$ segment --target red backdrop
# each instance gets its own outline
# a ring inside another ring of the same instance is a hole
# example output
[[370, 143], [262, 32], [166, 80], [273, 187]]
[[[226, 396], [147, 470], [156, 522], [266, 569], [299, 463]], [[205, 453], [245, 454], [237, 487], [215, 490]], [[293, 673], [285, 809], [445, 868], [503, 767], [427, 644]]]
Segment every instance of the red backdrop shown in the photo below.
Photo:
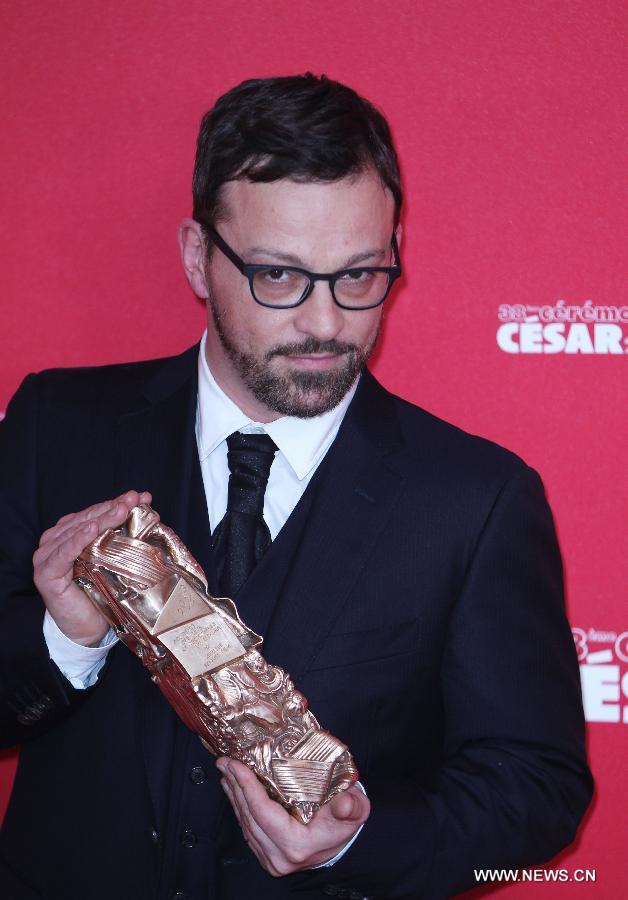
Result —
[[[514, 449], [542, 473], [557, 520], [567, 571], [569, 612], [580, 650], [596, 798], [575, 846], [551, 866], [596, 869], [596, 883], [533, 885], [539, 898], [565, 892], [613, 899], [622, 894], [628, 706], [628, 619], [621, 601], [626, 575], [621, 533], [625, 510], [620, 452], [626, 445], [626, 417], [620, 389], [628, 332], [625, 196], [627, 117], [626, 36], [628, 13], [624, 0], [401, 0], [390, 6], [370, 0], [318, 0], [317, 4], [280, 0], [187, 0], [133, 0], [127, 4], [31, 1], [27, 4], [1, 4], [0, 76], [4, 89], [1, 147], [5, 213], [1, 225], [3, 289], [0, 404], [4, 406], [25, 373], [47, 367], [136, 359], [177, 352], [199, 338], [204, 313], [184, 282], [175, 243], [176, 224], [190, 209], [190, 179], [198, 121], [219, 94], [244, 78], [313, 70], [347, 82], [379, 105], [389, 117], [400, 152], [405, 179], [404, 284], [391, 305], [374, 369], [385, 385], [445, 418]], [[0, 785], [8, 796], [16, 757], [10, 753], [2, 762]], [[503, 888], [505, 895], [524, 896], [528, 884]]]

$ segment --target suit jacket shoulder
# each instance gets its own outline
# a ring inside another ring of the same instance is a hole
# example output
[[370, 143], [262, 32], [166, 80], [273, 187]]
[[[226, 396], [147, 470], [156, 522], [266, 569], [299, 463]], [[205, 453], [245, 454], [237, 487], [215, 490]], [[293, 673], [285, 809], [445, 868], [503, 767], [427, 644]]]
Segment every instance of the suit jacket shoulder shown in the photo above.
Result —
[[369, 372], [365, 372], [358, 392], [347, 417], [351, 417], [363, 434], [370, 434], [370, 440], [377, 444], [383, 464], [394, 470], [403, 480], [404, 505], [413, 504], [417, 508], [438, 510], [443, 519], [443, 527], [451, 529], [452, 542], [456, 533], [477, 536], [501, 494], [511, 482], [520, 480], [533, 482], [542, 497], [544, 493], [539, 475], [514, 453], [492, 441], [470, 433], [387, 391]]
[[459, 427], [396, 395], [379, 386], [393, 406], [400, 425], [401, 433], [408, 452], [408, 462], [411, 466], [416, 464], [416, 452], [420, 453], [421, 461], [447, 471], [448, 475], [463, 475], [467, 478], [492, 478], [511, 475], [527, 465], [518, 455], [493, 441], [465, 431]]
[[70, 367], [49, 369], [27, 376], [17, 394], [17, 399], [26, 387], [29, 392], [38, 391], [44, 404], [54, 403], [61, 408], [75, 409], [84, 406], [123, 413], [135, 398], [144, 394], [149, 401], [173, 392], [185, 381], [195, 375], [198, 350], [198, 343], [178, 355], [142, 361], [85, 367]]

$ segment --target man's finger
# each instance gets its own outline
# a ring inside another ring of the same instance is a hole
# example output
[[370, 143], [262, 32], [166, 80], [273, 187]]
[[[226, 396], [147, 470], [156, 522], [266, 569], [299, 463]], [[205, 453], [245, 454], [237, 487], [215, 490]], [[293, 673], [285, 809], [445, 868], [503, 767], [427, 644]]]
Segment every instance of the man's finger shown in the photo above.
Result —
[[[102, 511], [100, 515], [86, 520], [81, 520], [69, 527], [66, 533], [68, 540], [72, 540], [72, 546], [76, 547], [76, 543], [73, 539], [75, 535], [86, 535], [84, 542], [78, 549], [72, 562], [89, 543], [109, 529], [117, 527], [123, 523], [129, 514], [129, 506], [123, 501], [118, 500], [113, 502], [111, 506]], [[62, 540], [65, 534], [60, 534]]]
[[[122, 523], [128, 514], [127, 507], [121, 502], [116, 502], [98, 517], [94, 517], [87, 520], [79, 518], [66, 525], [65, 529], [59, 531], [53, 539], [39, 548], [34, 555], [33, 560], [34, 566], [48, 568], [52, 562], [51, 577], [57, 577], [68, 574], [75, 559], [89, 543], [109, 528], [114, 527]], [[62, 572], [58, 571], [63, 559], [67, 561], [67, 567]], [[74, 552], [74, 556], [68, 555]]]
[[33, 557], [33, 564], [36, 577], [40, 579], [53, 580], [66, 576], [70, 573], [75, 559], [89, 543], [95, 539], [98, 534], [98, 523], [93, 520], [87, 523], [76, 523], [56, 539], [48, 544], [38, 548]]
[[78, 518], [66, 524], [66, 529], [57, 534], [55, 538], [39, 548], [33, 556], [33, 565], [38, 571], [39, 578], [54, 579], [71, 577], [74, 561], [87, 545], [108, 529], [122, 524], [128, 514], [128, 506], [122, 501], [114, 501], [97, 517], [92, 517], [86, 520]]
[[369, 809], [369, 804], [365, 795], [358, 789], [349, 789], [340, 793], [333, 798], [329, 804], [330, 811], [334, 818], [347, 823], [358, 822], [363, 819], [365, 820]]
[[130, 490], [115, 498], [98, 503], [78, 512], [65, 515], [51, 528], [44, 532], [40, 540], [40, 547], [59, 538], [68, 530], [81, 523], [90, 521], [110, 512], [121, 503], [128, 511], [140, 503], [151, 503], [152, 497], [148, 491], [139, 493], [135, 490]]
[[281, 851], [263, 830], [259, 826], [251, 814], [242, 790], [232, 775], [226, 774], [221, 781], [235, 814], [247, 843], [263, 867], [270, 873], [274, 875], [285, 874], [275, 864], [274, 859], [281, 859]]
[[270, 799], [265, 789], [255, 775], [247, 766], [234, 760], [230, 760], [226, 767], [234, 782], [234, 790], [239, 788], [246, 802], [249, 813], [260, 828], [276, 844], [276, 838], [285, 834], [286, 830], [300, 826], [280, 804]]
[[[260, 827], [257, 823], [249, 805], [247, 798], [241, 787], [233, 775], [230, 773], [226, 775], [226, 781], [234, 802], [237, 807], [240, 818], [239, 819], [241, 826], [249, 831], [269, 850], [274, 848], [274, 844], [270, 838]], [[265, 798], [268, 802], [272, 802], [268, 797], [264, 789]]]
[[103, 501], [79, 511], [68, 514], [60, 518], [56, 525], [46, 531], [42, 536], [42, 541], [45, 543], [52, 538], [58, 537], [63, 534], [65, 530], [74, 526], [94, 519], [111, 509], [119, 502], [123, 502], [122, 498], [126, 495], [121, 496]]
[[239, 824], [242, 828], [242, 818], [238, 803], [236, 801], [233, 790], [227, 777], [223, 777], [220, 782], [223, 789], [228, 799]]

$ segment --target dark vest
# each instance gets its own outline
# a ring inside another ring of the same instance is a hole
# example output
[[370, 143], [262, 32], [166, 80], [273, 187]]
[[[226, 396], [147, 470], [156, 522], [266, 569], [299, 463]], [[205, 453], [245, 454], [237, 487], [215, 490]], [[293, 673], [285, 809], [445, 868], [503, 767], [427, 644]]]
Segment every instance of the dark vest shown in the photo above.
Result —
[[[167, 729], [162, 730], [157, 758], [148, 767], [154, 781], [152, 793], [156, 817], [154, 840], [160, 852], [160, 869], [156, 900], [208, 900], [219, 895], [222, 867], [243, 865], [241, 849], [245, 850], [236, 820], [221, 788], [214, 758], [191, 732], [167, 708], [165, 699], [153, 696], [150, 703], [156, 706], [152, 729], [160, 729], [159, 722], [167, 722]], [[287, 576], [316, 492], [320, 466], [302, 498], [265, 555], [235, 598], [240, 616], [254, 630], [264, 635], [271, 624], [275, 603]], [[192, 461], [188, 533], [182, 537], [207, 574], [210, 590], [216, 591], [211, 551], [211, 538], [199, 461], [196, 452]]]

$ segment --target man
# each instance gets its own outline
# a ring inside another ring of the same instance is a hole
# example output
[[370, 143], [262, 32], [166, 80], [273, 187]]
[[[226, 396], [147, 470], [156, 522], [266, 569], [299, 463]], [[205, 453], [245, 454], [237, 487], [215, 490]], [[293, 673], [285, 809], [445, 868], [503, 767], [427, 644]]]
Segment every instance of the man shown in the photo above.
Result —
[[[370, 104], [341, 84], [308, 76], [248, 81], [223, 96], [201, 123], [194, 179], [194, 217], [180, 225], [180, 246], [186, 277], [208, 308], [208, 329], [200, 345], [175, 358], [131, 365], [44, 373], [26, 379], [9, 408], [0, 441], [2, 489], [2, 705], [5, 743], [22, 742], [19, 770], [0, 845], [5, 894], [18, 898], [268, 898], [322, 896], [385, 898], [445, 897], [474, 885], [474, 867], [513, 867], [546, 861], [572, 840], [590, 797], [575, 653], [563, 608], [561, 566], [552, 521], [538, 476], [512, 453], [470, 436], [386, 392], [363, 367], [376, 342], [385, 300], [399, 272], [401, 190], [397, 162], [386, 121]], [[265, 636], [265, 656], [288, 671], [323, 725], [351, 747], [363, 784], [329, 802], [306, 828], [289, 817], [242, 764], [212, 758], [177, 719], [136, 658], [120, 645], [72, 579], [72, 560], [100, 533], [121, 523], [134, 505], [149, 500], [204, 567], [214, 594], [227, 584], [247, 625]], [[266, 454], [266, 470], [258, 479], [254, 561], [242, 569], [225, 534], [233, 520], [237, 459], [258, 460]]]

